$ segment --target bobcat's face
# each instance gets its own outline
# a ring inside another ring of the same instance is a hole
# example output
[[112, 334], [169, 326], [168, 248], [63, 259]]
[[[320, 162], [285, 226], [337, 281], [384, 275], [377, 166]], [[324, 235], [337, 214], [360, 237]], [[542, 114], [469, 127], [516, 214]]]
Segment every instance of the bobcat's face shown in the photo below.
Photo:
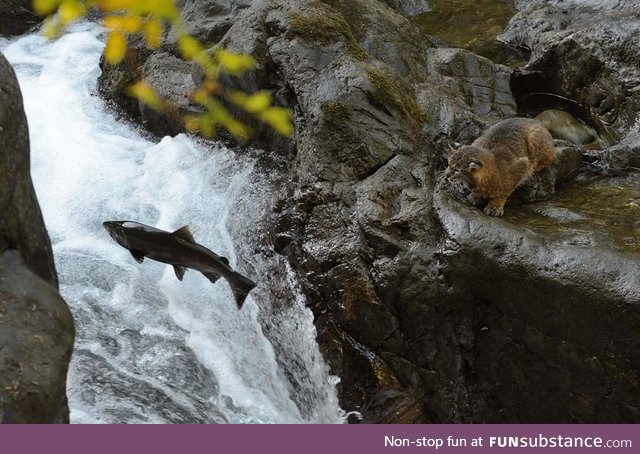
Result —
[[471, 191], [475, 188], [481, 177], [484, 167], [483, 161], [479, 158], [480, 150], [472, 146], [463, 146], [457, 150], [453, 151], [449, 157], [448, 162], [448, 166], [445, 172], [446, 178], [454, 185], [465, 191]]

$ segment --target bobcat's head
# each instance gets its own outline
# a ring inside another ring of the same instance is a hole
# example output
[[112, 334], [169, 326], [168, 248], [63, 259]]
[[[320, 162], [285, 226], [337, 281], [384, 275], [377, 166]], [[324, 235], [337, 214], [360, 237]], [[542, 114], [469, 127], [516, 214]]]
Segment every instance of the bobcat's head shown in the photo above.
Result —
[[464, 191], [472, 191], [482, 178], [482, 174], [484, 170], [484, 162], [481, 157], [483, 150], [473, 146], [463, 146], [458, 149], [451, 152], [448, 159], [448, 166], [445, 172], [445, 176], [449, 181], [453, 185]]

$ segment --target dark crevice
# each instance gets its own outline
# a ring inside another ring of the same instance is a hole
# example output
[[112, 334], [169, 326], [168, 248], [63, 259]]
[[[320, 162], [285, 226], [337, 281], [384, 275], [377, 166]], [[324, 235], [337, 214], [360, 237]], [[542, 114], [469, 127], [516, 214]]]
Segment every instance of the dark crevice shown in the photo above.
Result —
[[379, 165], [374, 167], [370, 171], [359, 177], [359, 181], [363, 181], [372, 176], [385, 166], [397, 156], [397, 154], [393, 153], [389, 158]]

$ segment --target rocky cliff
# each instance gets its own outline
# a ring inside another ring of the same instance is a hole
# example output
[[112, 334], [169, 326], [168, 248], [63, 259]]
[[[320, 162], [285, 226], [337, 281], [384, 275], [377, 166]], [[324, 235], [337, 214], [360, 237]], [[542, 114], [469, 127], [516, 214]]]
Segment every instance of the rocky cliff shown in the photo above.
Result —
[[29, 140], [27, 123], [22, 104], [22, 98], [14, 71], [0, 53], [0, 299], [0, 423], [55, 423], [68, 422], [69, 416], [65, 392], [67, 371], [74, 339], [74, 325], [68, 307], [57, 291], [58, 282], [50, 244], [30, 177]]
[[[637, 173], [618, 172], [608, 178], [574, 178], [584, 155], [601, 169], [626, 168], [638, 160], [637, 123], [638, 114], [637, 35], [633, 9], [576, 4], [567, 9], [566, 2], [515, 2], [518, 12], [501, 39], [531, 54], [530, 64], [518, 72], [462, 49], [447, 48], [407, 18], [427, 5], [410, 2], [371, 0], [212, 0], [183, 2], [190, 30], [201, 39], [255, 56], [259, 66], [244, 80], [228, 82], [246, 90], [269, 89], [295, 113], [296, 137], [288, 142], [262, 130], [255, 144], [290, 158], [281, 173], [281, 193], [265, 223], [274, 250], [288, 258], [315, 313], [319, 342], [333, 372], [340, 376], [341, 403], [346, 410], [360, 410], [367, 422], [639, 422], [640, 410], [634, 403], [640, 395], [637, 327], [640, 320], [640, 254], [637, 222], [640, 203]], [[551, 200], [529, 204], [513, 200], [504, 219], [493, 219], [453, 198], [439, 186], [438, 171], [444, 169], [444, 153], [450, 143], [472, 141], [489, 125], [507, 116], [536, 113], [567, 97], [608, 141], [604, 150], [590, 151], [565, 143], [557, 171], [562, 183]], [[180, 130], [179, 116], [156, 119], [145, 108], [122, 99], [122, 82], [142, 74], [161, 92], [184, 101], [200, 78], [186, 63], [177, 61], [170, 35], [162, 49], [152, 55], [134, 46], [124, 64], [103, 70], [101, 92], [161, 134]]]
[[19, 35], [25, 33], [30, 29], [36, 26], [41, 22], [41, 18], [32, 11], [32, 0], [0, 0], [0, 35]]

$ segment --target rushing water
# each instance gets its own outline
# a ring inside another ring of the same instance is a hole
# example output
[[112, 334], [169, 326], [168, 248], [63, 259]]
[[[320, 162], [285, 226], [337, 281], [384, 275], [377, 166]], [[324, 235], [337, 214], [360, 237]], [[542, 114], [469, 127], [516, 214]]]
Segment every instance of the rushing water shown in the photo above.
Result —
[[[255, 169], [252, 158], [237, 156], [220, 145], [202, 144], [182, 135], [155, 143], [131, 126], [116, 120], [95, 93], [102, 44], [98, 28], [85, 23], [52, 44], [36, 34], [0, 43], [1, 48], [18, 73], [30, 128], [33, 179], [53, 245], [63, 295], [70, 305], [76, 321], [77, 339], [67, 381], [72, 423], [192, 423], [203, 422], [258, 423], [342, 422], [333, 378], [329, 375], [316, 345], [312, 319], [284, 262], [259, 250], [259, 216], [269, 198], [270, 180]], [[237, 311], [229, 286], [223, 278], [213, 285], [197, 272], [188, 271], [183, 282], [177, 280], [171, 267], [148, 260], [140, 265], [102, 229], [103, 220], [132, 219], [171, 231], [189, 223], [197, 241], [230, 259], [230, 264], [259, 283], [241, 311]]]

